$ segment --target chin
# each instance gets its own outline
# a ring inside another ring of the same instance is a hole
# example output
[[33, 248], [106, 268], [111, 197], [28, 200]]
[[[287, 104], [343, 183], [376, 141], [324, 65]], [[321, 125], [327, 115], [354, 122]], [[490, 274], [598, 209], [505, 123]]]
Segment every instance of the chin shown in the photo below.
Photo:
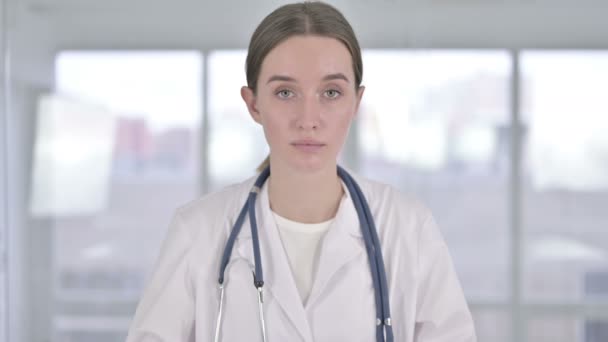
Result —
[[337, 162], [337, 154], [334, 154], [332, 150], [326, 150], [319, 153], [303, 153], [299, 151], [291, 149], [283, 150], [271, 150], [271, 160], [274, 160], [281, 169], [285, 168], [285, 169], [295, 173], [317, 173], [331, 167], [335, 167]]
[[293, 158], [290, 164], [291, 167], [299, 172], [310, 173], [314, 173], [323, 170], [336, 164], [336, 160], [331, 160], [316, 158]]

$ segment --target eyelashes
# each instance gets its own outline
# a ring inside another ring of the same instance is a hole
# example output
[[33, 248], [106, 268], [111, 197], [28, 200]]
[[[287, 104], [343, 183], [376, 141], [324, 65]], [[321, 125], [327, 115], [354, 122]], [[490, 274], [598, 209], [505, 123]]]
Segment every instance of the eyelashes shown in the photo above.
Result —
[[287, 99], [292, 97], [296, 95], [293, 92], [293, 91], [286, 89], [282, 89], [278, 91], [277, 90], [276, 94], [279, 98], [283, 99]]
[[[295, 92], [289, 89], [280, 89], [275, 92], [276, 96], [281, 99], [287, 99], [291, 98], [295, 96]], [[339, 98], [342, 94], [341, 90], [336, 89], [332, 88], [324, 91], [323, 92], [324, 97], [328, 98], [329, 99], [335, 99]]]
[[[327, 96], [329, 98], [333, 99], [338, 97], [342, 95], [342, 94], [339, 90], [335, 89], [329, 89], [324, 92]], [[330, 95], [331, 94], [333, 95]]]

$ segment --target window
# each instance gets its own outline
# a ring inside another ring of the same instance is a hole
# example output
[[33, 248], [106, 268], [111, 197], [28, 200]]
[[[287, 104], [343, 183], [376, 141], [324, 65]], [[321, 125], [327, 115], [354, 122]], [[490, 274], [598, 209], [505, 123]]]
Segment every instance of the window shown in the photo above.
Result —
[[[6, 155], [7, 150], [5, 144], [5, 139], [0, 142], [0, 333], [0, 342], [8, 341], [8, 333], [8, 315], [7, 311], [8, 305], [7, 301], [8, 297], [8, 239], [8, 195], [7, 182], [8, 178], [6, 172], [7, 172]], [[0, 109], [0, 135], [6, 134], [4, 119], [4, 112]]]
[[[354, 154], [355, 171], [418, 196], [431, 207], [447, 241], [471, 308], [480, 341], [560, 341], [595, 342], [608, 340], [608, 232], [608, 144], [604, 132], [608, 132], [608, 104], [603, 90], [608, 88], [608, 53], [597, 51], [527, 51], [512, 53], [499, 50], [366, 50], [364, 54], [366, 92], [347, 149]], [[35, 279], [50, 279], [36, 288], [35, 298], [48, 298], [49, 310], [36, 312], [39, 320], [49, 317], [53, 341], [122, 341], [175, 206], [199, 195], [199, 188], [212, 191], [252, 175], [268, 152], [262, 130], [250, 117], [240, 95], [240, 87], [246, 84], [244, 72], [245, 51], [210, 51], [203, 69], [203, 58], [199, 52], [64, 52], [56, 58], [56, 91], [39, 98], [31, 193], [32, 272]], [[511, 135], [515, 118], [520, 118], [521, 142], [515, 145]], [[516, 83], [522, 104], [513, 111], [510, 89]], [[514, 155], [522, 157], [519, 178], [513, 178]], [[522, 259], [509, 252], [521, 245]], [[510, 191], [511, 187], [520, 185], [521, 192]], [[146, 249], [140, 248], [144, 233]]]
[[43, 248], [31, 250], [35, 276], [50, 282], [42, 281], [35, 295], [48, 296], [53, 305], [50, 314], [53, 340], [80, 341], [123, 341], [142, 289], [154, 263], [173, 211], [180, 204], [197, 197], [199, 192], [200, 149], [199, 145], [202, 107], [202, 56], [197, 52], [167, 52], [157, 51], [126, 52], [73, 51], [60, 53], [56, 60], [56, 90], [40, 98], [38, 109], [38, 122], [31, 194], [31, 212], [34, 223], [35, 241], [50, 239], [39, 243]]
[[526, 238], [525, 273], [525, 296], [532, 301], [555, 301], [584, 302], [584, 278], [591, 271], [608, 270], [608, 210], [608, 139], [606, 135], [608, 128], [608, 101], [603, 90], [608, 88], [608, 52], [527, 52], [522, 55], [523, 103], [522, 117], [525, 127], [524, 144], [523, 193], [524, 223]]
[[574, 315], [563, 315], [549, 314], [535, 317], [529, 320], [527, 332], [527, 341], [542, 342], [568, 342], [572, 341], [583, 342], [602, 342], [607, 340], [608, 336], [608, 321], [602, 318], [584, 317], [578, 317]]
[[605, 313], [608, 296], [608, 231], [608, 211], [608, 140], [605, 133], [608, 129], [608, 103], [603, 90], [608, 88], [608, 53], [597, 51], [529, 51], [521, 54], [522, 86], [523, 159], [522, 200], [524, 238], [523, 288], [525, 299], [530, 306], [548, 304], [554, 306], [553, 315], [536, 315], [531, 318], [528, 336], [529, 341], [575, 341], [594, 342], [608, 340], [608, 321], [591, 316], [590, 306], [602, 305], [600, 311]]
[[[473, 303], [501, 301], [507, 302], [511, 290], [509, 279], [509, 244], [508, 196], [510, 157], [510, 138], [509, 85], [511, 74], [511, 58], [504, 51], [431, 51], [373, 50], [363, 53], [365, 69], [363, 83], [366, 87], [361, 108], [358, 136], [360, 171], [367, 176], [392, 184], [406, 193], [413, 193], [429, 205], [448, 244], [467, 298]], [[479, 340], [510, 341], [511, 324], [508, 310], [473, 309]]]
[[268, 153], [268, 147], [261, 128], [250, 116], [240, 94], [241, 87], [247, 85], [245, 73], [245, 67], [246, 51], [236, 50], [232, 51], [214, 51], [208, 56], [209, 83], [208, 96], [209, 110], [208, 114], [209, 130], [209, 183], [210, 190], [216, 190], [232, 183], [239, 182], [254, 175], [256, 168], [264, 159]]
[[510, 291], [508, 277], [508, 218], [509, 133], [509, 84], [511, 69], [509, 55], [501, 51], [366, 51], [364, 55], [365, 72], [363, 84], [367, 86], [361, 108], [359, 131], [361, 171], [372, 178], [388, 182], [405, 192], [419, 195], [431, 208], [449, 245], [467, 296], [471, 299], [486, 300], [505, 299]]

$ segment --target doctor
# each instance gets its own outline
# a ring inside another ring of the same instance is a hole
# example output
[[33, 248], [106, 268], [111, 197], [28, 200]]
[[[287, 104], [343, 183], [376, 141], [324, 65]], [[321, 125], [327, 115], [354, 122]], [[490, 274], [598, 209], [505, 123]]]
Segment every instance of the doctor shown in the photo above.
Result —
[[[263, 127], [271, 154], [261, 168], [269, 179], [254, 188], [257, 176], [190, 203], [177, 210], [162, 249], [156, 268], [139, 304], [127, 338], [128, 342], [155, 341], [167, 342], [192, 341], [260, 341], [283, 342], [363, 341], [476, 342], [473, 323], [446, 246], [429, 210], [417, 201], [388, 186], [353, 175], [351, 180], [338, 175], [337, 157], [363, 96], [361, 52], [352, 28], [339, 11], [327, 4], [315, 2], [284, 5], [263, 19], [251, 38], [246, 65], [247, 84], [240, 92], [252, 118]], [[362, 198], [368, 206], [374, 223], [373, 231], [365, 229], [356, 200]], [[378, 238], [378, 255], [368, 251], [370, 231]], [[383, 311], [378, 291], [386, 298], [391, 315], [379, 318]]]

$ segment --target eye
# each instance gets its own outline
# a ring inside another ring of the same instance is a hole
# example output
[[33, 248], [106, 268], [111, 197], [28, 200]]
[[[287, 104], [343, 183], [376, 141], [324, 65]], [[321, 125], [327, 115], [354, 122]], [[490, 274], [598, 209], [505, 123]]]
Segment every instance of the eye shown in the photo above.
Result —
[[276, 94], [280, 97], [278, 98], [286, 99], [294, 96], [293, 92], [291, 90], [283, 89], [284, 90], [279, 90]]
[[341, 95], [341, 92], [337, 90], [333, 89], [331, 89], [326, 91], [325, 90], [325, 95], [329, 98], [336, 98]]

